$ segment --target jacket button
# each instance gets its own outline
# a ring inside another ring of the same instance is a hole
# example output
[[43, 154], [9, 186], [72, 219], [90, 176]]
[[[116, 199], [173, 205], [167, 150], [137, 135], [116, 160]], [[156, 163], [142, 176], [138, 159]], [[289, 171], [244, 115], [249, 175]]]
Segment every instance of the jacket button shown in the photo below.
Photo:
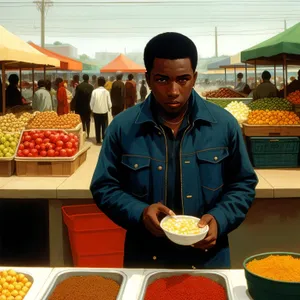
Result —
[[164, 168], [162, 166], [158, 166], [158, 168], [156, 168], [160, 171]]
[[186, 198], [190, 199], [190, 198], [194, 197], [191, 195], [187, 195]]
[[140, 166], [138, 164], [134, 164], [134, 168], [136, 169]]
[[215, 155], [214, 160], [217, 161], [218, 159], [217, 155], [216, 157]]
[[156, 260], [158, 258], [155, 256], [153, 256], [153, 260]]

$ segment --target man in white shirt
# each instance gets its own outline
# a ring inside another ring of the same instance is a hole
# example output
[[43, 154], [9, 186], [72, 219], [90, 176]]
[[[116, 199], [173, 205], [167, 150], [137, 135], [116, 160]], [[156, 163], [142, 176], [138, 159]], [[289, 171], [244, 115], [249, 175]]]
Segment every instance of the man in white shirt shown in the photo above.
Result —
[[38, 111], [42, 112], [47, 111], [52, 111], [53, 109], [52, 100], [50, 92], [46, 89], [46, 84], [44, 80], [39, 80], [38, 83], [38, 87], [39, 89], [35, 92], [32, 103], [32, 108], [34, 111]]
[[91, 100], [90, 102], [90, 106], [94, 116], [95, 128], [96, 138], [97, 144], [101, 144], [101, 130], [102, 132], [102, 137], [104, 140], [105, 131], [108, 125], [108, 113], [110, 110], [112, 106], [110, 95], [110, 94], [104, 87], [106, 81], [104, 77], [99, 77], [98, 80], [98, 85], [99, 87], [92, 92]]

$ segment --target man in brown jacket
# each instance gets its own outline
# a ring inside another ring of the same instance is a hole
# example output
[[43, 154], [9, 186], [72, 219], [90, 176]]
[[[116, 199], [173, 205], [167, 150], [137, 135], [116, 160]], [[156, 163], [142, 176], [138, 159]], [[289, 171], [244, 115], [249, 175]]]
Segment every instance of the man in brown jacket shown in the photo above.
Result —
[[271, 76], [270, 72], [266, 71], [265, 70], [262, 74], [262, 78], [263, 82], [259, 85], [253, 93], [253, 100], [263, 99], [264, 98], [268, 98], [277, 97], [278, 93], [277, 89], [274, 84], [271, 83], [270, 78], [271, 80]]
[[126, 109], [130, 107], [134, 106], [137, 101], [137, 97], [136, 82], [132, 79], [134, 78], [132, 74], [129, 74], [128, 76], [128, 80], [126, 81], [125, 88], [125, 107]]
[[119, 73], [116, 77], [117, 80], [112, 84], [111, 94], [112, 108], [112, 116], [114, 117], [118, 114], [124, 110], [124, 102], [125, 86], [123, 82], [122, 83], [123, 74]]

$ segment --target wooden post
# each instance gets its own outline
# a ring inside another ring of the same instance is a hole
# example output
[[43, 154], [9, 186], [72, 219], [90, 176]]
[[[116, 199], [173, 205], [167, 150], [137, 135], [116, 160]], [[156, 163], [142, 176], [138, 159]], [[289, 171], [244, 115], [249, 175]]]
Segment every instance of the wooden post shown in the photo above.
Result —
[[257, 70], [256, 59], [254, 63], [255, 71], [255, 89], [257, 86]]
[[236, 72], [236, 68], [234, 65], [234, 70], [235, 84], [235, 88], [237, 84], [237, 76]]
[[44, 80], [46, 80], [46, 68], [45, 64], [43, 68], [44, 74]]
[[5, 65], [6, 64], [2, 63], [2, 69], [1, 67], [2, 73], [2, 102], [3, 100], [2, 105], [2, 111], [3, 115], [5, 114], [6, 106], [6, 89], [5, 72]]
[[225, 87], [227, 84], [227, 70], [228, 69], [224, 68], [225, 72]]
[[22, 68], [20, 67], [19, 71], [19, 75], [20, 87], [20, 92], [22, 96]]
[[245, 63], [245, 83], [247, 84], [248, 77], [247, 70], [247, 63]]
[[35, 75], [34, 72], [34, 67], [32, 67], [32, 99], [33, 101], [34, 93], [35, 93], [34, 86]]
[[283, 58], [283, 75], [284, 91], [284, 98], [288, 97], [287, 96], [287, 83], [286, 85], [287, 81], [287, 75], [286, 68], [287, 70], [286, 61], [286, 56], [284, 53]]
[[277, 77], [276, 72], [276, 64], [275, 62], [274, 69], [274, 83], [277, 89], [277, 82], [276, 75]]

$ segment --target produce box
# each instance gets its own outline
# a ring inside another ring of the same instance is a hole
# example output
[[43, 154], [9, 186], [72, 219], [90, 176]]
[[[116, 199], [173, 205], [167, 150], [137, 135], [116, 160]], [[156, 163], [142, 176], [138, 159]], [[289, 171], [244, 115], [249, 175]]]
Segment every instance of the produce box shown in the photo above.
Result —
[[15, 164], [14, 157], [10, 157], [12, 158], [0, 158], [0, 177], [9, 177], [13, 175], [15, 170]]
[[251, 137], [249, 140], [249, 153], [254, 167], [259, 168], [279, 168], [296, 167], [298, 166], [299, 148], [300, 139], [297, 137], [276, 137], [272, 138], [264, 137]]
[[72, 157], [15, 157], [16, 165], [16, 176], [30, 176], [34, 177], [45, 176], [45, 177], [50, 176], [65, 176], [67, 177], [72, 175], [86, 160], [87, 156], [87, 152], [90, 147], [90, 144], [87, 144]]
[[245, 136], [250, 137], [254, 137], [283, 136], [291, 136], [295, 137], [300, 136], [300, 125], [276, 125], [272, 126], [268, 125], [250, 125], [246, 123], [243, 123], [243, 131]]

